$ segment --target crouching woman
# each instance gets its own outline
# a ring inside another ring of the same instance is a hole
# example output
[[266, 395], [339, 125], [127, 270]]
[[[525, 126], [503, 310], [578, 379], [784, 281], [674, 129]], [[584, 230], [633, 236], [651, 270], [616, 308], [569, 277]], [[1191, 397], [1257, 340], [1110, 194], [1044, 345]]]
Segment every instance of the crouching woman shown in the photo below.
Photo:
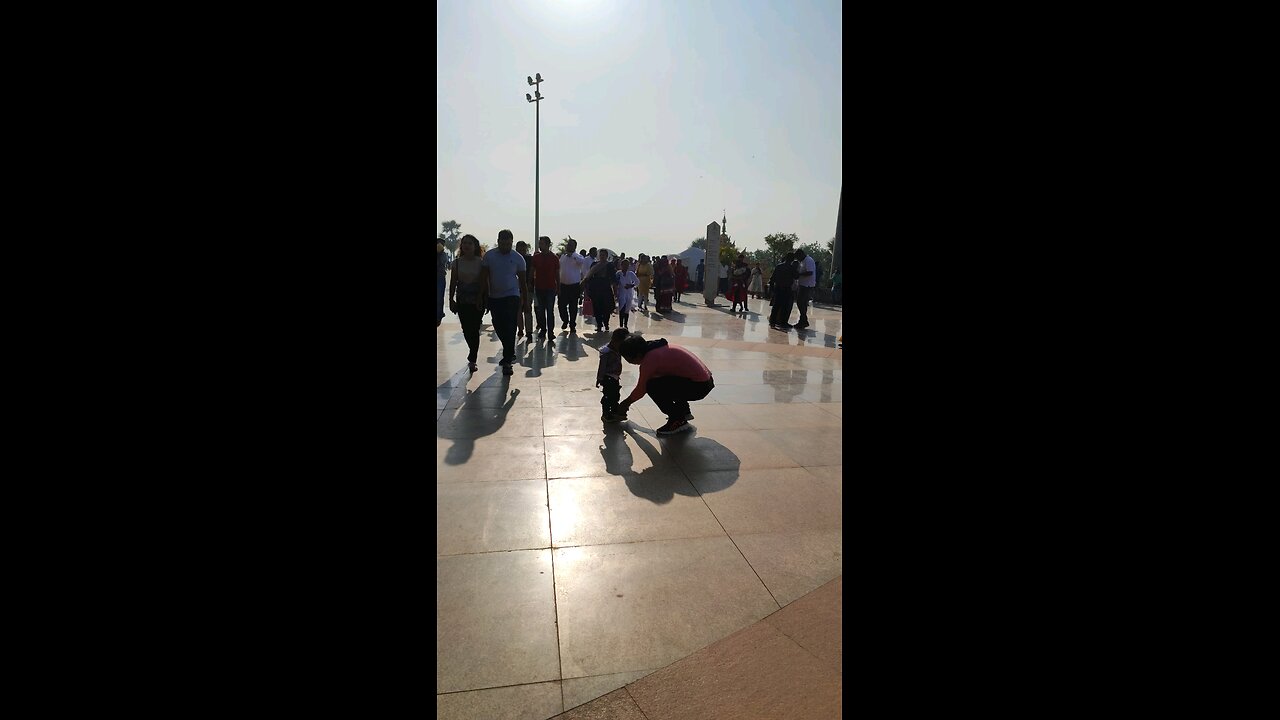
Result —
[[657, 430], [657, 435], [672, 435], [691, 428], [687, 422], [693, 419], [688, 402], [704, 399], [714, 387], [712, 374], [700, 358], [683, 347], [671, 345], [664, 339], [648, 341], [638, 336], [630, 336], [621, 345], [621, 354], [628, 363], [640, 366], [637, 386], [618, 408], [618, 413], [625, 414], [631, 405], [647, 393], [668, 419], [667, 423]]

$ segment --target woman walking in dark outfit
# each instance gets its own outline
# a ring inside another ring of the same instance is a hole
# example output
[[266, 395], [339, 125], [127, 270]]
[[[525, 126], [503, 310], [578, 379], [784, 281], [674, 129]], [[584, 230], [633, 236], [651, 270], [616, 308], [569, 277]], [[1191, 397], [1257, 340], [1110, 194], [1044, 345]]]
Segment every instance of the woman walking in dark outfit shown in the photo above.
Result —
[[479, 255], [479, 243], [475, 237], [469, 234], [463, 236], [460, 241], [458, 254], [453, 263], [449, 293], [450, 301], [450, 311], [458, 316], [462, 326], [464, 337], [470, 351], [468, 357], [469, 370], [473, 373], [477, 371], [476, 361], [478, 352], [481, 320], [485, 310], [480, 281], [482, 261]]
[[705, 364], [693, 353], [682, 347], [671, 345], [664, 339], [648, 341], [638, 336], [630, 336], [621, 345], [622, 356], [628, 363], [640, 366], [638, 383], [632, 393], [617, 406], [617, 413], [625, 415], [631, 404], [647, 393], [668, 418], [668, 422], [656, 431], [658, 435], [671, 435], [690, 428], [688, 421], [693, 419], [688, 402], [704, 399], [714, 387], [712, 374]]
[[656, 289], [656, 310], [660, 313], [672, 313], [672, 303], [674, 291], [674, 277], [665, 258], [658, 260], [655, 277]]
[[614, 303], [615, 299], [614, 288], [617, 283], [614, 265], [608, 262], [608, 250], [600, 250], [599, 255], [599, 261], [588, 272], [585, 279], [586, 288], [591, 298], [596, 322], [597, 332], [605, 332], [609, 331], [608, 320], [614, 309]]
[[677, 302], [681, 301], [681, 296], [689, 287], [687, 269], [679, 259], [673, 260], [672, 270], [674, 281], [674, 300]]
[[731, 312], [735, 311], [740, 307], [742, 312], [747, 312], [747, 289], [750, 276], [750, 269], [746, 262], [745, 253], [740, 253], [731, 274], [731, 285], [728, 297], [731, 301]]
[[444, 305], [446, 285], [446, 272], [448, 265], [444, 251], [444, 246], [442, 242], [437, 241], [437, 327], [439, 327], [445, 314], [444, 309]]

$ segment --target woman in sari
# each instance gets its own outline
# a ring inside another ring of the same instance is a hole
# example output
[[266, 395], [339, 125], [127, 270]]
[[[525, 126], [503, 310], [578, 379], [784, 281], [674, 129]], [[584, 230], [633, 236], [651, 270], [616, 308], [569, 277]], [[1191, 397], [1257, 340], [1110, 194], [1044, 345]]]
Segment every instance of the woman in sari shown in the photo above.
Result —
[[655, 278], [657, 293], [656, 310], [661, 313], [668, 313], [672, 311], [672, 302], [675, 280], [667, 260], [663, 259], [658, 262]]
[[762, 270], [759, 263], [756, 262], [751, 272], [751, 280], [749, 288], [749, 292], [759, 299], [763, 296], [763, 287]]
[[679, 259], [675, 259], [673, 269], [672, 267], [674, 278], [674, 298], [677, 302], [681, 300], [681, 294], [688, 289], [688, 270]]

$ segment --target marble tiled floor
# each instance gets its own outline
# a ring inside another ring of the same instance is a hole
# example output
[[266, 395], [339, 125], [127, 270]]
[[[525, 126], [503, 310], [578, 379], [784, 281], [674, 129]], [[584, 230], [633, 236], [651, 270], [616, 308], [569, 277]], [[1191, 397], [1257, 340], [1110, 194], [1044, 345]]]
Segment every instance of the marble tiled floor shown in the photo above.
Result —
[[842, 577], [838, 577], [761, 621], [714, 643], [673, 664], [559, 716], [555, 720], [756, 720], [834, 720], [842, 716]]
[[[448, 315], [437, 330], [437, 715], [442, 718], [547, 718], [628, 685], [764, 618], [842, 574], [842, 352], [835, 343], [843, 331], [840, 308], [813, 307], [808, 331], [783, 333], [767, 327], [767, 302], [753, 299], [745, 315], [702, 306], [700, 296], [687, 295], [670, 316], [633, 314], [630, 329], [651, 338], [663, 337], [698, 354], [712, 370], [717, 386], [706, 400], [692, 404], [694, 431], [660, 439], [653, 431], [666, 420], [647, 397], [634, 405], [628, 423], [604, 425], [594, 381], [599, 347], [606, 337], [580, 318], [576, 336], [558, 330], [552, 342], [518, 342], [515, 375], [499, 374], [500, 345], [487, 323], [481, 335], [479, 373], [466, 373], [466, 347], [456, 317]], [[637, 367], [624, 364], [623, 393], [635, 386]]]

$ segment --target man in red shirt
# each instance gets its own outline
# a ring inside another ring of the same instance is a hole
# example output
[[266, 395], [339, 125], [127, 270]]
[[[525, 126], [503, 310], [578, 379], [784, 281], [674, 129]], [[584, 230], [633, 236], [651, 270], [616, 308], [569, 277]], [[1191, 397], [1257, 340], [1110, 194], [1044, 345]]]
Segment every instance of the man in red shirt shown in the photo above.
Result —
[[689, 408], [689, 402], [704, 399], [715, 386], [710, 370], [696, 355], [682, 347], [671, 345], [664, 339], [646, 341], [643, 337], [631, 336], [624, 341], [621, 347], [621, 354], [628, 363], [639, 365], [640, 371], [637, 386], [629, 396], [619, 404], [617, 414], [625, 414], [631, 405], [647, 393], [668, 419], [667, 423], [657, 430], [657, 435], [671, 435], [691, 428], [687, 421], [694, 419]]
[[538, 330], [538, 341], [543, 340], [552, 335], [555, 323], [554, 314], [559, 287], [559, 261], [556, 255], [551, 252], [551, 237], [541, 236], [538, 242], [538, 251], [532, 259]]

